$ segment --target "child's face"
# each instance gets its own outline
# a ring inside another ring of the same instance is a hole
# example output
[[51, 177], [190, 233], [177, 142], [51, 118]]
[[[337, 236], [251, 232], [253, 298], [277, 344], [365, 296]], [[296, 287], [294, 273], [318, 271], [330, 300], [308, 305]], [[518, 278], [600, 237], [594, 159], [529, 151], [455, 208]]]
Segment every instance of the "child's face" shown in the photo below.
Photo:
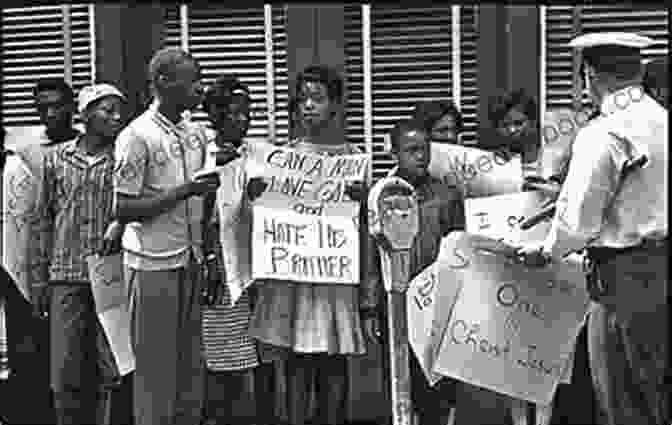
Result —
[[430, 144], [428, 140], [428, 136], [425, 132], [416, 130], [410, 130], [401, 134], [399, 141], [399, 148], [397, 154], [398, 166], [400, 171], [405, 175], [411, 177], [424, 177], [427, 173], [428, 166], [431, 158], [430, 148]]

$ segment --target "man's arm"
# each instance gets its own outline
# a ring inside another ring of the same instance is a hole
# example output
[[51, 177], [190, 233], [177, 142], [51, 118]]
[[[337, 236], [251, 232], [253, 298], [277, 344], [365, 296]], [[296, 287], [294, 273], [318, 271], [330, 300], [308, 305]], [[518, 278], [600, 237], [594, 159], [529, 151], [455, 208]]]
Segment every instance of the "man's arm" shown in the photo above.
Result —
[[115, 196], [114, 214], [116, 219], [123, 223], [138, 221], [142, 222], [158, 216], [174, 208], [181, 202], [192, 196], [214, 191], [218, 185], [218, 178], [214, 176], [198, 178], [183, 184], [152, 197], [140, 197], [145, 181], [146, 173], [150, 155], [145, 141], [134, 133], [130, 127], [120, 133], [116, 146], [116, 160], [114, 186]]
[[562, 258], [568, 254], [582, 249], [600, 234], [604, 220], [604, 213], [610, 201], [617, 182], [618, 168], [614, 161], [606, 143], [595, 143], [594, 137], [609, 137], [604, 135], [597, 135], [590, 131], [584, 131], [579, 134], [574, 145], [574, 152], [569, 165], [567, 176], [556, 204], [556, 211], [549, 234], [544, 244], [544, 250], [554, 258]]

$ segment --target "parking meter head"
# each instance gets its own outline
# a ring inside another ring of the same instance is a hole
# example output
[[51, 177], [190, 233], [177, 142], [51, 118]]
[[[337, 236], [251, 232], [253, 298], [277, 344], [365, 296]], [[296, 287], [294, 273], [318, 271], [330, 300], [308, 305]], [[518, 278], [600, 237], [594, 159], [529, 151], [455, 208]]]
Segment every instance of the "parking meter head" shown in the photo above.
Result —
[[370, 210], [371, 219], [369, 225], [369, 231], [386, 249], [397, 250], [406, 250], [411, 248], [415, 237], [419, 229], [418, 204], [413, 187], [406, 181], [398, 177], [388, 177], [378, 181], [370, 191], [368, 203]]

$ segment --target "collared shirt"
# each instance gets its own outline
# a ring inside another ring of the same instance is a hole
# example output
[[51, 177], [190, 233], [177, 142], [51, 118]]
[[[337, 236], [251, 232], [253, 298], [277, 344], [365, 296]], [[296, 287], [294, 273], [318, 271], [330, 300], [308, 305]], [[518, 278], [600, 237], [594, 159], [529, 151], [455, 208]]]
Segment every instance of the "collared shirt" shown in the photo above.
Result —
[[[606, 96], [601, 107], [601, 115], [580, 131], [573, 145], [573, 152], [567, 176], [556, 204], [557, 210], [544, 248], [554, 257], [561, 257], [570, 252], [580, 250], [586, 246], [622, 248], [638, 245], [644, 239], [662, 239], [667, 237], [668, 141], [668, 112], [647, 95], [640, 86], [630, 86]], [[629, 174], [618, 191], [624, 166], [645, 155], [648, 160], [642, 168]]]
[[[203, 126], [184, 120], [175, 125], [158, 111], [157, 103], [153, 103], [146, 111], [127, 126], [118, 137], [116, 145], [116, 172], [114, 186], [114, 193], [143, 198], [151, 198], [181, 185], [191, 180], [196, 172], [203, 167], [205, 159], [205, 147], [207, 140]], [[129, 267], [146, 270], [161, 270], [182, 267], [188, 262], [190, 252], [199, 257], [201, 240], [202, 197], [191, 197], [180, 202], [172, 209], [149, 220], [127, 224], [122, 243], [124, 250], [124, 261]]]
[[96, 156], [87, 155], [79, 145], [81, 138], [77, 139], [59, 145], [45, 154], [42, 169], [43, 181], [37, 209], [39, 215], [40, 255], [32, 260], [44, 281], [51, 280], [74, 282], [88, 282], [89, 278], [86, 257], [95, 253], [102, 248], [102, 241], [107, 227], [112, 221], [112, 179], [114, 167], [113, 150], [112, 146]]

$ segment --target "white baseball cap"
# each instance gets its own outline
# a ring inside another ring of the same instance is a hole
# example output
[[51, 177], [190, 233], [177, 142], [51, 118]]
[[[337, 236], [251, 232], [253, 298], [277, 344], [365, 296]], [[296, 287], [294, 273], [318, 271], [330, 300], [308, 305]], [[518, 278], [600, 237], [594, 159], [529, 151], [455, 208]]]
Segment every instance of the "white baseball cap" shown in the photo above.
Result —
[[78, 98], [78, 110], [80, 114], [92, 103], [106, 96], [116, 96], [126, 101], [126, 97], [117, 88], [110, 84], [102, 83], [104, 84], [96, 84], [82, 88], [79, 93]]
[[640, 49], [647, 48], [656, 42], [648, 37], [633, 33], [619, 32], [600, 32], [598, 33], [590, 33], [581, 35], [576, 37], [570, 41], [569, 46], [580, 49], [601, 46], [610, 45]]

